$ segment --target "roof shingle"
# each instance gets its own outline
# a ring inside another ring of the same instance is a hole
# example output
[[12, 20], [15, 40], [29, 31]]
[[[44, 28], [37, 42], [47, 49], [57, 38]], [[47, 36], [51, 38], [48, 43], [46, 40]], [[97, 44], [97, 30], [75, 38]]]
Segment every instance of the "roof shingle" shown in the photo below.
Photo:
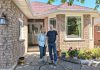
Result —
[[78, 5], [74, 5], [74, 4], [71, 6], [69, 6], [67, 2], [63, 4], [56, 6], [57, 5], [52, 5], [40, 2], [32, 2], [31, 5], [32, 10], [34, 13], [34, 15], [40, 15], [46, 13], [48, 13], [50, 11], [59, 9], [68, 10], [92, 10], [94, 9], [90, 8]]
[[34, 13], [35, 14], [40, 14], [48, 12], [49, 10], [57, 6], [48, 4], [44, 3], [38, 2], [33, 2], [31, 5], [32, 10]]

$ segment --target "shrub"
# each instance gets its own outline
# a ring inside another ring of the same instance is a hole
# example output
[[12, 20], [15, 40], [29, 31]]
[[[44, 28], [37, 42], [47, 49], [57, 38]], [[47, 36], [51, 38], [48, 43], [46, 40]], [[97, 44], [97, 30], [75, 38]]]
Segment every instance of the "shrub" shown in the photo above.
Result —
[[80, 59], [96, 59], [94, 58], [99, 59], [100, 57], [100, 48], [88, 49], [84, 50], [86, 49], [82, 50], [84, 49], [79, 50], [75, 49], [72, 49], [72, 46], [71, 49], [70, 47], [68, 51], [66, 51], [66, 57], [78, 57]]
[[100, 58], [100, 48], [93, 48], [95, 49], [82, 50], [79, 51], [78, 57], [82, 59], [93, 59], [98, 58], [96, 59]]
[[91, 50], [87, 49], [89, 50], [80, 50], [78, 56], [80, 59], [92, 59], [92, 54]]
[[76, 49], [72, 49], [68, 51], [69, 58], [70, 57], [77, 57], [79, 52], [80, 51]]
[[84, 50], [79, 50], [78, 58], [82, 59], [86, 59], [84, 52]]
[[98, 59], [99, 57], [100, 59], [100, 48], [95, 48], [93, 49], [92, 50], [92, 56]]

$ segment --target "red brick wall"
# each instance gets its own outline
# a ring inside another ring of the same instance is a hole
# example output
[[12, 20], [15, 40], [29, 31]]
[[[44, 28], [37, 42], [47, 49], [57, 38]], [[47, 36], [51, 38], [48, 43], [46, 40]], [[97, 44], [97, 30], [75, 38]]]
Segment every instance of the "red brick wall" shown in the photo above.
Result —
[[94, 45], [100, 45], [100, 32], [98, 32], [96, 27], [98, 26], [94, 26]]

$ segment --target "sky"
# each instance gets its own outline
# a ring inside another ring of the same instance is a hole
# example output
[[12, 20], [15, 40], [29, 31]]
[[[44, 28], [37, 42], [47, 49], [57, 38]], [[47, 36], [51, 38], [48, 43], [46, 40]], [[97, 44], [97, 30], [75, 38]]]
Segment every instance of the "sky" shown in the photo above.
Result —
[[[90, 8], [94, 8], [95, 6], [95, 0], [85, 0], [85, 3], [83, 4], [76, 1], [75, 0], [74, 4], [82, 6], [85, 6]], [[36, 1], [41, 2], [47, 3], [49, 1], [47, 0], [29, 0], [32, 2]], [[53, 4], [54, 5], [60, 5], [61, 4], [60, 0], [56, 0]], [[100, 8], [97, 9], [100, 11]]]

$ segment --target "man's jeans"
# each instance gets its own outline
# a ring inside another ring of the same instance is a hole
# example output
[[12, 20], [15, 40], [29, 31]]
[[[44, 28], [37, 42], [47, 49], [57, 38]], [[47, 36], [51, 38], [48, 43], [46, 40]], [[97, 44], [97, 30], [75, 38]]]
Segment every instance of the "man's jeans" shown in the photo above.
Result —
[[42, 57], [45, 56], [46, 52], [46, 47], [44, 46], [45, 47], [39, 46], [40, 54], [40, 59], [44, 58]]
[[54, 63], [58, 62], [57, 61], [57, 55], [56, 44], [54, 43], [48, 43], [49, 55], [51, 60], [53, 61], [53, 57], [52, 50], [54, 54]]

